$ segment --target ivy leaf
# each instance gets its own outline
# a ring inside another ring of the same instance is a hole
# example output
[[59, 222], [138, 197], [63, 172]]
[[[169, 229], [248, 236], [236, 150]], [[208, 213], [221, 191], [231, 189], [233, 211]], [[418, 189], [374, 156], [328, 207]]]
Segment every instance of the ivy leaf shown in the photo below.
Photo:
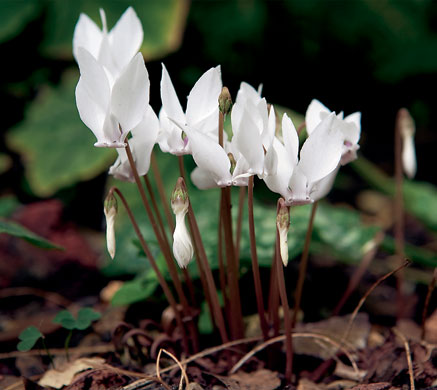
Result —
[[81, 308], [78, 313], [77, 319], [76, 322], [76, 329], [81, 330], [83, 330], [87, 328], [91, 325], [91, 323], [101, 318], [101, 314], [98, 312], [90, 308]]
[[38, 247], [46, 249], [54, 249], [63, 250], [63, 248], [39, 236], [22, 226], [16, 223], [11, 221], [7, 221], [3, 219], [0, 219], [0, 234], [3, 233], [7, 234], [21, 238]]
[[132, 280], [125, 282], [122, 286], [114, 295], [111, 301], [112, 305], [119, 306], [127, 305], [144, 300], [151, 296], [159, 285], [157, 278], [153, 270], [149, 268], [140, 275]]
[[39, 339], [43, 337], [42, 333], [34, 326], [29, 326], [29, 327], [25, 329], [20, 333], [19, 338], [21, 341], [17, 344], [17, 348], [18, 350], [23, 352], [31, 350]]
[[37, 195], [43, 197], [51, 196], [60, 189], [74, 184], [79, 181], [91, 179], [107, 169], [115, 159], [116, 152], [108, 148], [97, 148], [93, 146], [95, 139], [91, 131], [81, 122], [74, 100], [74, 92], [79, 76], [77, 71], [65, 73], [61, 85], [55, 88], [46, 86], [40, 93], [27, 110], [23, 121], [6, 134], [6, 140], [9, 147], [20, 154], [25, 166], [25, 173], [32, 191]]

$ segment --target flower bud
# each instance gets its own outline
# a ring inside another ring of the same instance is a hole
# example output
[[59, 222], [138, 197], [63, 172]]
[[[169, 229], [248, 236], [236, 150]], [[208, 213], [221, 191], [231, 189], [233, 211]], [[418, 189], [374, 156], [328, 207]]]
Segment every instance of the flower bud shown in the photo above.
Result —
[[179, 178], [173, 191], [171, 198], [171, 206], [176, 218], [175, 229], [173, 235], [173, 253], [176, 260], [181, 268], [185, 268], [191, 260], [193, 256], [193, 247], [190, 236], [185, 225], [185, 216], [188, 211], [189, 203], [189, 199], [184, 184], [183, 179]]
[[403, 169], [408, 178], [412, 178], [415, 176], [417, 168], [415, 148], [414, 142], [415, 124], [413, 119], [407, 109], [403, 108], [398, 111], [397, 120], [397, 125], [399, 129], [402, 140], [402, 161]]
[[285, 201], [281, 198], [278, 203], [278, 210], [276, 219], [276, 223], [279, 234], [280, 254], [284, 266], [287, 266], [288, 262], [288, 247], [287, 236], [290, 224], [289, 207], [285, 205]]
[[236, 163], [237, 164], [235, 159], [232, 153], [228, 153], [228, 157], [230, 161], [231, 164], [230, 169], [230, 173], [233, 174], [236, 167]]
[[230, 93], [227, 87], [223, 87], [220, 95], [218, 100], [219, 104], [219, 108], [220, 112], [226, 115], [231, 111], [232, 103], [232, 101]]
[[114, 258], [116, 249], [115, 230], [115, 220], [117, 213], [118, 209], [117, 200], [111, 191], [106, 198], [104, 204], [104, 212], [106, 220], [106, 235], [107, 249], [112, 259]]

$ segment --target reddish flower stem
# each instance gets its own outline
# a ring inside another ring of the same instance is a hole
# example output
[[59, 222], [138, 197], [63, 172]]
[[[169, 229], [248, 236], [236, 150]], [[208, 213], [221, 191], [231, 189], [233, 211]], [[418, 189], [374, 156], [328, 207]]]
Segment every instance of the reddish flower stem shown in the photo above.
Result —
[[242, 224], [245, 197], [246, 193], [246, 189], [243, 185], [239, 190], [238, 212], [237, 222], [236, 229], [235, 255], [235, 257], [237, 261], [237, 265], [239, 269], [239, 260], [241, 238]]
[[250, 247], [252, 263], [252, 267], [255, 291], [257, 304], [257, 308], [260, 321], [260, 324], [264, 339], [267, 340], [268, 336], [268, 325], [265, 317], [265, 313], [262, 288], [260, 276], [259, 268], [256, 245], [256, 240], [254, 220], [253, 209], [253, 188], [254, 180], [253, 176], [250, 175], [248, 185], [248, 221], [249, 225]]

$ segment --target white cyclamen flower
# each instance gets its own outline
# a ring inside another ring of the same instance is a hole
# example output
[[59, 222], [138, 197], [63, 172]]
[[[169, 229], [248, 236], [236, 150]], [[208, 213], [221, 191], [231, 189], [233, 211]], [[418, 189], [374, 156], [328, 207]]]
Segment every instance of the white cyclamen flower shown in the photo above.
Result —
[[[361, 112], [356, 112], [345, 117], [342, 111], [334, 119], [333, 126], [338, 128], [343, 135], [343, 148], [342, 152], [341, 165], [344, 165], [351, 161], [355, 160], [357, 157], [357, 151], [359, 148], [358, 142], [360, 138], [361, 128]], [[311, 101], [305, 116], [306, 129], [309, 136], [312, 133], [320, 122], [332, 112], [327, 108], [318, 100], [315, 99]]]
[[132, 7], [129, 7], [123, 14], [111, 31], [107, 32], [106, 17], [104, 11], [100, 8], [100, 14], [103, 26], [102, 30], [85, 14], [81, 14], [75, 28], [73, 38], [73, 55], [80, 66], [80, 58], [78, 51], [80, 47], [88, 51], [104, 68], [107, 74], [110, 83], [112, 84], [122, 71], [136, 54], [141, 46], [143, 39], [143, 29], [140, 21]]
[[179, 179], [172, 194], [171, 203], [172, 209], [175, 215], [176, 220], [175, 229], [173, 235], [173, 253], [180, 268], [186, 268], [193, 256], [193, 247], [190, 236], [185, 224], [185, 216], [188, 212], [189, 202], [188, 196], [186, 192], [180, 184], [180, 180]]
[[[159, 127], [159, 121], [151, 106], [149, 106], [142, 120], [131, 132], [132, 137], [129, 140], [129, 144], [137, 171], [140, 176], [144, 176], [148, 172], [150, 165], [150, 159], [152, 151], [158, 135]], [[127, 155], [125, 148], [117, 148], [118, 157], [114, 164], [109, 168], [109, 174], [120, 180], [134, 182], [135, 180]]]
[[125, 146], [124, 140], [129, 131], [133, 130], [142, 120], [149, 103], [149, 79], [142, 55], [138, 53], [127, 65], [111, 87], [107, 75], [102, 66], [85, 48], [78, 48], [77, 53], [81, 76], [76, 88], [76, 102], [81, 119], [91, 130], [97, 138], [96, 147], [115, 147], [119, 148]]
[[340, 131], [332, 125], [336, 115], [332, 113], [322, 120], [306, 140], [299, 153], [299, 140], [297, 132], [290, 118], [285, 113], [282, 120], [282, 130], [284, 143], [281, 143], [277, 137], [274, 138], [273, 145], [277, 154], [278, 160], [276, 173], [267, 175], [264, 180], [269, 189], [283, 196], [287, 206], [311, 203], [315, 200], [313, 194], [318, 183], [336, 169], [341, 159], [343, 143], [343, 137]]
[[177, 155], [182, 155], [191, 153], [191, 146], [187, 134], [183, 133], [182, 129], [187, 126], [196, 130], [204, 134], [211, 134], [212, 137], [218, 137], [218, 115], [219, 111], [218, 102], [218, 98], [222, 90], [222, 86], [220, 66], [210, 69], [201, 76], [192, 89], [187, 99], [187, 104], [186, 111], [183, 110], [167, 70], [162, 64], [161, 97], [163, 105], [159, 115], [161, 128], [158, 138], [158, 142], [162, 151]]

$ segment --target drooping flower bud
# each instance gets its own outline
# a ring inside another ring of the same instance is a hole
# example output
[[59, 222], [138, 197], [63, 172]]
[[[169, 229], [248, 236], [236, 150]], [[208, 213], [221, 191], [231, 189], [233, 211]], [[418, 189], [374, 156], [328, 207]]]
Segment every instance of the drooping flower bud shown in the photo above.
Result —
[[276, 219], [276, 223], [279, 234], [280, 252], [280, 256], [285, 267], [288, 263], [288, 246], [287, 237], [290, 224], [289, 208], [281, 197], [278, 203], [278, 210]]
[[104, 212], [106, 220], [106, 236], [107, 248], [110, 255], [112, 259], [114, 258], [116, 249], [115, 230], [115, 220], [117, 213], [118, 209], [117, 200], [111, 191], [106, 198], [104, 204]]
[[223, 87], [218, 99], [219, 105], [219, 110], [225, 115], [227, 115], [231, 110], [232, 105], [232, 101], [230, 93], [227, 87]]
[[173, 191], [171, 198], [171, 203], [172, 209], [176, 217], [176, 223], [173, 235], [173, 254], [178, 263], [181, 268], [186, 268], [193, 256], [193, 247], [190, 236], [185, 224], [185, 216], [188, 211], [189, 203], [189, 198], [184, 186], [183, 179], [179, 178]]
[[237, 164], [235, 159], [232, 153], [228, 153], [228, 157], [230, 161], [231, 164], [230, 169], [230, 173], [233, 174], [236, 167], [236, 163]]
[[402, 161], [403, 169], [408, 178], [412, 178], [415, 176], [417, 168], [415, 148], [414, 140], [415, 126], [414, 121], [409, 112], [406, 108], [403, 108], [398, 111], [397, 120], [397, 126], [399, 126], [399, 129], [402, 140]]

